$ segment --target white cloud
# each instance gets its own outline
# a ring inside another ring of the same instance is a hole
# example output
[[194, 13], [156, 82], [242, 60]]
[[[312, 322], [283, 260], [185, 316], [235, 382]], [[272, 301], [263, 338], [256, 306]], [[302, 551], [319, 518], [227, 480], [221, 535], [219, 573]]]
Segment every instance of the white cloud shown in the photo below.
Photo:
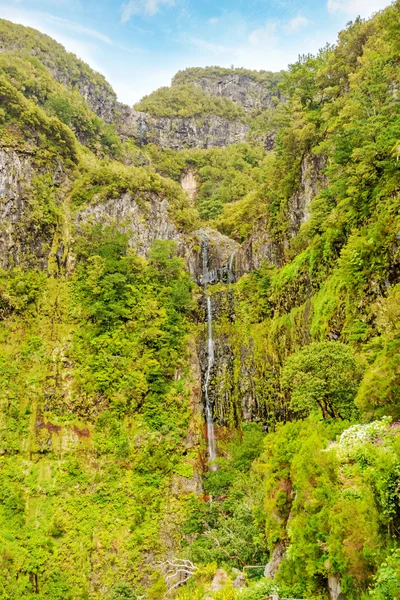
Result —
[[112, 40], [104, 34], [94, 29], [86, 27], [72, 21], [58, 17], [48, 13], [37, 12], [33, 12], [15, 7], [6, 6], [0, 5], [1, 12], [0, 17], [8, 19], [17, 23], [35, 28], [42, 32], [52, 36], [57, 36], [56, 30], [60, 29], [70, 31], [81, 35], [99, 40], [107, 44], [112, 44]]
[[107, 36], [100, 32], [91, 28], [88, 28], [79, 24], [48, 14], [44, 14], [46, 15], [41, 15], [44, 19], [51, 23], [61, 26], [62, 28], [94, 38], [108, 44], [112, 44], [112, 40]]
[[128, 22], [132, 16], [136, 15], [140, 15], [153, 16], [158, 13], [162, 6], [175, 6], [175, 0], [131, 0], [126, 4], [122, 5], [121, 12], [121, 19], [122, 23]]
[[300, 30], [302, 28], [308, 25], [310, 22], [306, 17], [299, 15], [292, 19], [286, 24], [285, 29], [289, 32], [296, 32]]
[[224, 46], [220, 44], [216, 44], [199, 38], [191, 37], [188, 41], [194, 46], [201, 49], [215, 53], [221, 53], [230, 52], [231, 48]]
[[364, 18], [371, 16], [374, 13], [386, 7], [391, 4], [390, 0], [328, 0], [327, 5], [328, 10], [331, 14], [336, 13], [343, 13], [352, 17], [360, 16]]
[[213, 17], [213, 18], [208, 19], [208, 23], [212, 25], [214, 25], [218, 23], [219, 19], [217, 17]]

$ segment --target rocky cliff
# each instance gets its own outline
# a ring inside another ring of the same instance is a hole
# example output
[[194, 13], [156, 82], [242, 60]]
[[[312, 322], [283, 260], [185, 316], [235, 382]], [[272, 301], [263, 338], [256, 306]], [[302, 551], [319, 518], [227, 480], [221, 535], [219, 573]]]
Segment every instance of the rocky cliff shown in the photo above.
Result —
[[200, 87], [203, 91], [212, 96], [228, 98], [234, 102], [240, 104], [247, 112], [258, 111], [275, 108], [277, 102], [281, 101], [281, 93], [276, 89], [268, 89], [267, 85], [257, 80], [250, 75], [240, 74], [240, 72], [233, 71], [228, 74], [224, 74], [217, 78], [212, 78], [205, 76], [200, 76], [193, 84]]
[[164, 149], [170, 148], [174, 150], [207, 148], [216, 147], [225, 147], [232, 144], [246, 141], [250, 131], [250, 126], [246, 123], [226, 119], [212, 114], [205, 116], [181, 118], [159, 117], [135, 110], [119, 104], [118, 130], [123, 139], [133, 139], [140, 145], [154, 143]]

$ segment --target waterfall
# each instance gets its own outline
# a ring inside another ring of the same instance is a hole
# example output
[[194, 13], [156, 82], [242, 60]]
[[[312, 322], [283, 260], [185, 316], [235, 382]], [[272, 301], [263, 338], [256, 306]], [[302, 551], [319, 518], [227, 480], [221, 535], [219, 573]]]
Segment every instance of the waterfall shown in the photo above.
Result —
[[[211, 298], [207, 291], [207, 287], [210, 280], [210, 276], [208, 266], [208, 239], [204, 236], [202, 249], [203, 269], [203, 284], [207, 296], [207, 367], [204, 384], [205, 404], [205, 411], [207, 430], [207, 434], [208, 456], [211, 463], [217, 458], [217, 453], [212, 404], [209, 397], [209, 387], [212, 371], [214, 364], [214, 347], [212, 321], [212, 303]], [[217, 466], [212, 463], [211, 470], [217, 470]]]
[[233, 268], [236, 252], [234, 251], [231, 255], [229, 260], [228, 269], [228, 284], [230, 284], [234, 283], [234, 272]]
[[[207, 430], [208, 453], [210, 462], [214, 461], [217, 457], [214, 423], [213, 418], [212, 404], [211, 404], [208, 391], [211, 374], [212, 369], [214, 365], [214, 346], [212, 334], [212, 308], [210, 296], [207, 296], [207, 311], [208, 333], [208, 362], [205, 380], [205, 402]], [[211, 467], [212, 471], [217, 469], [216, 465], [212, 465]]]

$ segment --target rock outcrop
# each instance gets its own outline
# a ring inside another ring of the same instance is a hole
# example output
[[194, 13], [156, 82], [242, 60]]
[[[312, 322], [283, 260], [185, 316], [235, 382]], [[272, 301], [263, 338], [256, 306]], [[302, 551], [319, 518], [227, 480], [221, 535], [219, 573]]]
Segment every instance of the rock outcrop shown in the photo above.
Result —
[[18, 153], [11, 149], [0, 148], [0, 265], [4, 268], [9, 268], [20, 265], [46, 269], [54, 231], [54, 223], [49, 219], [38, 219], [43, 213], [43, 200], [32, 188], [32, 181], [40, 174], [32, 162], [32, 157], [28, 154]]
[[101, 223], [106, 226], [114, 225], [120, 232], [128, 235], [128, 244], [141, 256], [147, 256], [155, 240], [173, 240], [177, 242], [180, 254], [185, 254], [184, 237], [173, 222], [168, 212], [168, 201], [160, 198], [156, 193], [147, 193], [146, 200], [135, 198], [131, 193], [126, 193], [116, 199], [111, 199], [104, 202], [90, 204], [81, 209], [75, 216], [75, 220], [78, 232], [84, 231], [85, 226]]
[[123, 140], [133, 138], [139, 145], [154, 143], [162, 148], [170, 148], [174, 150], [181, 150], [186, 148], [195, 149], [214, 147], [224, 147], [232, 144], [246, 141], [250, 131], [250, 126], [246, 123], [234, 120], [230, 120], [211, 114], [207, 116], [182, 118], [156, 117], [144, 112], [140, 112], [123, 105], [119, 105], [119, 114], [117, 122], [118, 130]]
[[341, 585], [339, 576], [335, 575], [329, 575], [328, 580], [328, 585], [329, 595], [331, 600], [346, 600], [346, 596], [342, 593], [341, 589]]
[[288, 217], [289, 223], [288, 232], [289, 236], [293, 238], [298, 232], [300, 228], [310, 217], [310, 206], [312, 201], [325, 186], [329, 183], [324, 173], [326, 166], [326, 158], [322, 155], [313, 155], [309, 154], [304, 157], [301, 166], [301, 176], [299, 188], [289, 201], [288, 210]]
[[229, 283], [233, 283], [234, 277], [234, 267], [235, 257], [241, 246], [237, 242], [215, 230], [208, 228], [204, 228], [194, 232], [199, 243], [193, 248], [189, 249], [189, 270], [199, 285], [204, 285], [203, 274], [204, 263], [203, 244], [207, 243], [207, 262], [208, 284], [214, 284], [220, 282]]
[[197, 195], [197, 191], [198, 185], [196, 177], [196, 173], [194, 169], [190, 167], [183, 172], [180, 177], [180, 183], [182, 188], [187, 195], [190, 200], [194, 201]]
[[222, 75], [217, 78], [213, 78], [205, 76], [198, 79], [194, 84], [202, 89], [207, 94], [218, 97], [225, 97], [236, 103], [241, 104], [246, 111], [250, 112], [255, 109], [262, 110], [269, 108], [274, 108], [276, 102], [274, 98], [282, 99], [279, 91], [270, 89], [263, 83], [254, 78], [249, 75], [232, 71], [232, 73]]
[[283, 248], [273, 240], [268, 230], [266, 219], [259, 219], [254, 226], [252, 232], [245, 242], [241, 246], [236, 259], [236, 269], [238, 276], [248, 273], [253, 270], [258, 269], [265, 260], [273, 265], [280, 267], [284, 261]]
[[274, 578], [277, 573], [284, 558], [286, 554], [286, 547], [283, 542], [279, 542], [275, 547], [272, 553], [271, 559], [267, 564], [264, 571], [264, 577], [269, 578]]

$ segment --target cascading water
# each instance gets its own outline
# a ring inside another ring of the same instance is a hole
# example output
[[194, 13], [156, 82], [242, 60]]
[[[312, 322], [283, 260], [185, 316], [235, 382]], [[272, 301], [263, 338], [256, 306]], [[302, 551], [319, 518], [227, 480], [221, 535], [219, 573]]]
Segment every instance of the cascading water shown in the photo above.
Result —
[[208, 458], [211, 463], [211, 470], [217, 470], [217, 466], [213, 463], [217, 457], [217, 453], [212, 404], [209, 395], [209, 387], [212, 371], [214, 364], [214, 348], [212, 322], [212, 305], [211, 298], [207, 292], [207, 288], [210, 278], [208, 266], [208, 239], [204, 236], [202, 247], [203, 271], [203, 283], [204, 289], [207, 295], [207, 330], [208, 334], [207, 351], [207, 355], [208, 359], [204, 385], [205, 405], [205, 411], [207, 430]]
[[235, 256], [236, 252], [233, 252], [230, 257], [228, 267], [228, 284], [230, 284], [234, 283], [234, 272], [233, 268]]
[[[213, 417], [212, 405], [210, 401], [208, 392], [211, 373], [214, 363], [214, 344], [212, 334], [212, 308], [210, 295], [207, 298], [207, 310], [208, 332], [208, 362], [205, 380], [205, 404], [207, 429], [208, 453], [210, 462], [213, 463], [217, 457], [214, 422]], [[216, 465], [212, 464], [210, 469], [216, 470]]]

